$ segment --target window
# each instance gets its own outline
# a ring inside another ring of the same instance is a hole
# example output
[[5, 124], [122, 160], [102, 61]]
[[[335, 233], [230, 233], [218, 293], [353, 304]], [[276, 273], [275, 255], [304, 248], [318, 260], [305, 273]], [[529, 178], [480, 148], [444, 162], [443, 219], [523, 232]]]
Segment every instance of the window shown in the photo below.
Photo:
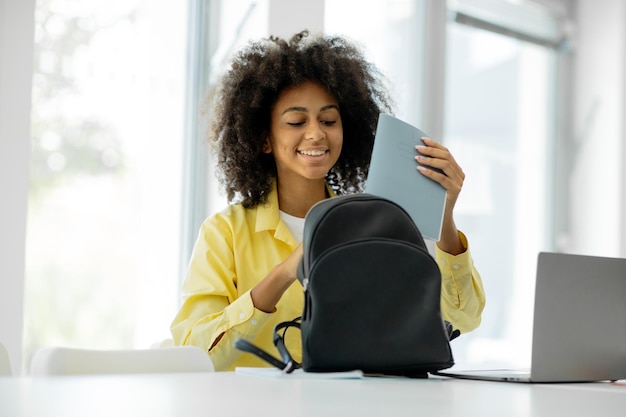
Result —
[[[25, 318], [25, 360], [41, 345], [56, 344], [101, 347], [144, 347], [169, 335], [169, 324], [178, 308], [181, 270], [188, 260], [201, 221], [227, 204], [215, 180], [213, 162], [207, 158], [200, 104], [207, 90], [225, 68], [232, 52], [250, 40], [272, 33], [270, 14], [281, 12], [267, 0], [234, 2], [199, 0], [172, 3], [164, 0], [103, 1], [39, 0], [37, 5], [33, 91], [33, 151], [28, 225]], [[324, 10], [324, 32], [345, 34], [358, 42], [388, 78], [399, 117], [426, 130], [451, 149], [468, 176], [456, 210], [457, 224], [469, 237], [474, 257], [484, 281], [489, 300], [480, 329], [453, 342], [456, 363], [524, 363], [528, 360], [536, 252], [552, 248], [553, 161], [558, 119], [556, 69], [561, 51], [553, 38], [560, 33], [549, 11], [528, 2], [488, 1], [393, 0], [387, 1], [337, 0], [318, 3]]]
[[[481, 328], [453, 342], [457, 364], [527, 365], [529, 361], [534, 279], [537, 251], [553, 249], [554, 173], [554, 153], [558, 118], [556, 73], [562, 38], [558, 22], [549, 10], [534, 2], [483, 1], [393, 0], [385, 2], [354, 0], [324, 1], [324, 32], [347, 35], [360, 44], [368, 56], [387, 76], [398, 116], [425, 129], [451, 149], [467, 174], [467, 179], [456, 210], [457, 225], [469, 236], [473, 256], [485, 284], [488, 300]], [[240, 8], [234, 12], [245, 18], [244, 8]]]
[[541, 250], [553, 250], [551, 214], [553, 210], [553, 158], [555, 107], [553, 74], [555, 70], [555, 52], [547, 48], [483, 30], [451, 22], [448, 26], [447, 39], [448, 44], [445, 83], [444, 140], [466, 172], [467, 178], [456, 211], [456, 220], [459, 226], [470, 238], [474, 259], [483, 279], [488, 301], [480, 329], [458, 340], [455, 358], [459, 362], [512, 364], [516, 366], [530, 365], [530, 345], [533, 314], [534, 282], [537, 254]]
[[[392, 98], [395, 102], [396, 115], [407, 122], [417, 124], [421, 120], [422, 108], [422, 93], [423, 53], [424, 35], [422, 31], [424, 15], [424, 5], [422, 1], [408, 0], [373, 1], [353, 0], [325, 1], [325, 33], [346, 35], [357, 42], [363, 49], [370, 60], [376, 64], [388, 81]], [[351, 20], [345, 17], [352, 16]]]
[[169, 336], [169, 326], [178, 306], [181, 181], [187, 24], [186, 3], [160, 0], [73, 1], [63, 0], [39, 0], [36, 7], [35, 50], [33, 85], [31, 177], [27, 239], [24, 337], [25, 361], [41, 346], [54, 344], [100, 348], [147, 347], [152, 343]]
[[227, 67], [233, 53], [251, 40], [267, 36], [268, 14], [268, 0], [229, 2], [222, 1], [192, 0], [191, 5], [189, 63], [191, 76], [188, 83], [186, 124], [188, 140], [184, 157], [183, 200], [182, 219], [181, 263], [180, 274], [184, 273], [195, 243], [199, 229], [205, 218], [225, 208], [227, 204], [225, 194], [217, 180], [215, 161], [211, 156], [206, 141], [207, 118], [211, 116], [206, 113], [207, 109], [203, 107], [207, 93]]
[[554, 161], [558, 115], [556, 74], [562, 38], [558, 23], [549, 10], [534, 2], [511, 2], [504, 0], [462, 0], [443, 2], [436, 0], [394, 0], [387, 3], [338, 0], [326, 3], [325, 31], [347, 34], [364, 45], [372, 60], [389, 77], [399, 117], [420, 127], [450, 148], [466, 173], [467, 178], [454, 215], [458, 227], [468, 235], [474, 259], [483, 279], [487, 296], [487, 304], [480, 329], [453, 341], [456, 364], [460, 366], [527, 366], [530, 362], [530, 345], [537, 251], [553, 249]]

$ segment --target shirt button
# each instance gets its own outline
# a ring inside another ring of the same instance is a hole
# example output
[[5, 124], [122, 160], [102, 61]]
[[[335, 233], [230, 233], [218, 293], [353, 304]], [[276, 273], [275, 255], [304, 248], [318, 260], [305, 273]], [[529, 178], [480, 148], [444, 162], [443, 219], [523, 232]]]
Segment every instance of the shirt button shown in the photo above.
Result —
[[457, 270], [461, 267], [457, 264], [454, 264], [453, 267], [453, 269]]
[[240, 320], [241, 319], [244, 319], [245, 317], [245, 313], [241, 312], [239, 315]]
[[255, 319], [254, 318], [251, 322], [252, 325], [256, 325], [257, 324], [257, 320]]
[[446, 265], [446, 264], [445, 260], [442, 260], [440, 261], [441, 265]]

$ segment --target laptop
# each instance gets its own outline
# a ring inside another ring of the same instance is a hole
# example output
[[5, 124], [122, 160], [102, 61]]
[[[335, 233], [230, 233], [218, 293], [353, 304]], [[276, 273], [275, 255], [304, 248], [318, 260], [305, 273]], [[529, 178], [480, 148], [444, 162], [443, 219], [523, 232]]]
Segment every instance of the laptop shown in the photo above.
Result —
[[539, 252], [538, 257], [534, 308], [531, 365], [529, 370], [458, 370], [450, 369], [438, 372], [438, 375], [467, 379], [538, 383], [561, 382], [585, 382], [626, 379], [626, 259], [557, 253]]
[[[381, 113], [379, 117], [366, 185], [364, 192], [386, 198], [401, 206], [409, 214], [424, 238], [436, 241], [440, 239], [445, 204], [446, 190], [438, 183], [421, 174], [417, 169], [418, 164], [415, 158], [418, 154], [415, 145], [423, 145], [422, 137], [429, 137], [425, 133], [412, 125], [385, 113]], [[440, 172], [437, 168], [430, 168]]]

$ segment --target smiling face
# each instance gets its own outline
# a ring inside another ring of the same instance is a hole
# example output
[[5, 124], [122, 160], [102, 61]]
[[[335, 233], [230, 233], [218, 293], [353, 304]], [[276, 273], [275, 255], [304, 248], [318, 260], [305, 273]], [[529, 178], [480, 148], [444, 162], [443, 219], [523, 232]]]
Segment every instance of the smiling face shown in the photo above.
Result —
[[343, 129], [338, 104], [335, 98], [331, 95], [320, 85], [312, 82], [306, 82], [298, 86], [291, 87], [282, 92], [272, 110], [270, 134], [264, 148], [264, 152], [273, 154], [276, 164], [279, 181], [323, 180], [330, 169], [334, 166], [338, 159], [342, 148], [343, 138]]

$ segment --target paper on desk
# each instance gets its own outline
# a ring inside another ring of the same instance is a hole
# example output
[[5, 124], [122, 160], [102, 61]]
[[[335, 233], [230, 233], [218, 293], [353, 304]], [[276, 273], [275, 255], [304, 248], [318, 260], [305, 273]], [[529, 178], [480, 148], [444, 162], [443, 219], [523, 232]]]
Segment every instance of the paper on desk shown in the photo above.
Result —
[[362, 371], [357, 370], [342, 372], [305, 372], [301, 369], [298, 369], [289, 374], [283, 372], [276, 368], [244, 367], [236, 367], [234, 372], [241, 374], [273, 378], [311, 379], [362, 379], [364, 376]]

